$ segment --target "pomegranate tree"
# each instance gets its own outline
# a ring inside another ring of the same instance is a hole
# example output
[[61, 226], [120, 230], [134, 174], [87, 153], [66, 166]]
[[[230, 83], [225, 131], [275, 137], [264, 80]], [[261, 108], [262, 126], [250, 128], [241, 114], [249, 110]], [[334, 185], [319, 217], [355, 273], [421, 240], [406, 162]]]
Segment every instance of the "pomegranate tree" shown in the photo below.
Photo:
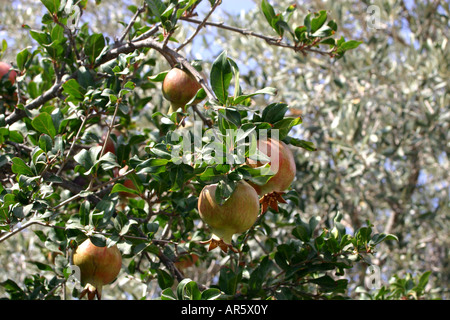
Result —
[[[188, 72], [178, 68], [173, 68], [166, 75], [162, 85], [162, 91], [165, 98], [170, 101], [171, 105], [169, 109], [169, 113], [172, 113], [181, 107], [184, 112], [187, 103], [193, 99], [201, 86], [192, 74], [188, 73]], [[200, 101], [194, 101], [194, 103], [198, 103]]]
[[228, 199], [221, 205], [216, 202], [216, 194], [217, 184], [208, 185], [204, 187], [200, 194], [198, 201], [198, 209], [200, 216], [206, 224], [208, 224], [213, 233], [213, 237], [205, 243], [210, 243], [210, 251], [219, 245], [223, 251], [227, 252], [227, 247], [231, 248], [232, 236], [237, 233], [241, 233], [247, 231], [256, 221], [260, 208], [258, 195], [253, 187], [244, 181], [239, 181], [234, 191]]
[[107, 247], [100, 247], [96, 246], [88, 239], [78, 246], [73, 256], [73, 264], [80, 268], [82, 285], [85, 286], [81, 294], [80, 298], [87, 294], [88, 300], [93, 300], [96, 295], [98, 299], [101, 300], [102, 287], [114, 281], [121, 269], [122, 263], [122, 257], [120, 251], [117, 246]]

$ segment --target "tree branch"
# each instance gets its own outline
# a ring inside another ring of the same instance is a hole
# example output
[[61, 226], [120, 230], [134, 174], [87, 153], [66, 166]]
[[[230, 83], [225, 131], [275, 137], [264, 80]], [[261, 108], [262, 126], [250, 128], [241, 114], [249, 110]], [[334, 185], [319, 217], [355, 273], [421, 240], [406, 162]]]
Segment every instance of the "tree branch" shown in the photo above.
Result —
[[144, 2], [140, 8], [136, 11], [135, 15], [134, 15], [129, 23], [123, 33], [119, 39], [118, 43], [122, 43], [134, 24], [139, 15], [146, 10], [146, 3], [144, 0]]
[[194, 33], [192, 34], [190, 38], [189, 38], [176, 49], [177, 52], [181, 50], [183, 48], [195, 38], [195, 37], [204, 26], [207, 21], [211, 15], [215, 10], [222, 2], [222, 0], [218, 0], [214, 5], [209, 12], [198, 26]]
[[[166, 46], [152, 38], [147, 38], [140, 40], [134, 40], [113, 48], [106, 52], [100, 60], [93, 66], [95, 68], [107, 62], [116, 58], [121, 54], [126, 54], [138, 49], [149, 48], [156, 50], [172, 65], [176, 62], [180, 64], [192, 74], [204, 89], [207, 95], [210, 100], [216, 100], [215, 95], [209, 87], [204, 79], [200, 74], [184, 57], [174, 50], [167, 46]], [[69, 80], [77, 77], [77, 71], [58, 82], [57, 82], [48, 90], [40, 96], [25, 106], [25, 109], [29, 111], [38, 108], [55, 97], [57, 97], [64, 83]], [[13, 113], [6, 117], [5, 121], [8, 126], [20, 120], [26, 116], [26, 112], [24, 110], [16, 108]]]
[[305, 54], [308, 52], [312, 52], [317, 53], [322, 55], [326, 55], [331, 57], [333, 55], [332, 51], [322, 51], [317, 49], [313, 49], [310, 45], [302, 47], [302, 46], [299, 47], [295, 45], [291, 45], [285, 42], [280, 41], [280, 38], [268, 36], [244, 29], [226, 25], [223, 23], [209, 22], [205, 22], [195, 19], [187, 17], [180, 17], [180, 19], [189, 22], [199, 24], [203, 24], [207, 26], [211, 26], [227, 30], [241, 34], [246, 36], [250, 36], [262, 39], [266, 41], [270, 45], [272, 45], [291, 49], [297, 52], [299, 51]]

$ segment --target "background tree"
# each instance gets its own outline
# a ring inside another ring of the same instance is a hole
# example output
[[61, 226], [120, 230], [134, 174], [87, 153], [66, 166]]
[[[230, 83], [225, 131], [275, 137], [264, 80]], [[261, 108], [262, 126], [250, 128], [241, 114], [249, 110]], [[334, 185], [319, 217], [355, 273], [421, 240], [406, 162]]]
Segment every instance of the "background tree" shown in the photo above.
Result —
[[[364, 2], [328, 3], [313, 1], [301, 3], [256, 1], [254, 9], [226, 15], [221, 1], [126, 1], [121, 11], [112, 0], [96, 5], [90, 1], [55, 1], [3, 3], [0, 11], [3, 61], [11, 61], [20, 75], [15, 86], [2, 81], [2, 98], [16, 91], [18, 102], [2, 99], [1, 134], [1, 254], [3, 295], [14, 299], [79, 297], [78, 289], [70, 290], [70, 252], [88, 236], [100, 246], [117, 244], [125, 258], [118, 279], [102, 291], [105, 298], [182, 298], [180, 292], [191, 298], [241, 298], [310, 299], [347, 297], [384, 299], [447, 297], [448, 269], [448, 122], [448, 5], [439, 1], [420, 3], [397, 1], [375, 3], [373, 8]], [[191, 128], [193, 118], [203, 122], [203, 130], [279, 128], [295, 154], [298, 174], [291, 190], [283, 196], [287, 203], [263, 213], [251, 229], [233, 240], [238, 253], [209, 250], [200, 243], [210, 237], [210, 231], [197, 214], [197, 198], [204, 185], [219, 181], [219, 190], [227, 198], [239, 179], [262, 179], [247, 167], [177, 165], [170, 160], [168, 150], [178, 146], [169, 141], [170, 134]], [[169, 103], [162, 96], [161, 85], [167, 71], [177, 64], [191, 72], [204, 88], [197, 93], [205, 102], [189, 108], [183, 123], [181, 114], [167, 114]], [[370, 262], [381, 267], [383, 288], [366, 292], [364, 282]], [[109, 135], [115, 144], [115, 153], [105, 152]], [[124, 199], [120, 192], [129, 192], [139, 197]]]

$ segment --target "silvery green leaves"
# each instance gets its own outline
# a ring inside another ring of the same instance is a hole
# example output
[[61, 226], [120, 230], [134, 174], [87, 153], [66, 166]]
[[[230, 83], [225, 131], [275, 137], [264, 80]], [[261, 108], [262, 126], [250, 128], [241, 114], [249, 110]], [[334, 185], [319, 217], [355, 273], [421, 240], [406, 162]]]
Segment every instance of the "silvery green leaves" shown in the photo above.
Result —
[[93, 146], [89, 150], [83, 149], [78, 153], [74, 156], [74, 160], [79, 164], [75, 169], [76, 172], [81, 172], [85, 175], [89, 175], [92, 174], [93, 170], [97, 170], [99, 164], [103, 170], [110, 170], [116, 167], [119, 167], [116, 156], [112, 153], [108, 152], [100, 157], [100, 153], [102, 149], [102, 146]]
[[345, 52], [358, 47], [363, 42], [352, 40], [346, 41], [342, 36], [338, 41], [331, 37], [337, 32], [338, 27], [334, 19], [327, 22], [328, 16], [326, 9], [318, 12], [309, 12], [302, 21], [302, 25], [295, 27], [290, 22], [293, 13], [296, 9], [296, 5], [291, 5], [286, 9], [284, 13], [277, 13], [274, 8], [267, 0], [261, 1], [261, 9], [268, 23], [280, 38], [279, 41], [285, 36], [285, 31], [289, 34], [293, 43], [292, 47], [296, 50], [300, 51], [305, 54], [309, 51], [314, 51], [321, 46], [329, 46], [329, 50], [320, 52], [334, 57], [341, 58]]

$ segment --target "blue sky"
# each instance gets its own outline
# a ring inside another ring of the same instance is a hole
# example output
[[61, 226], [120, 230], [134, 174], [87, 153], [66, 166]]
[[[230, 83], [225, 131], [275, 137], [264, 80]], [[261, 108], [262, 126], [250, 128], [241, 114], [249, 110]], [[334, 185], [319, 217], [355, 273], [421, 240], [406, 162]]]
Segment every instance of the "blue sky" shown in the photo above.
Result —
[[[217, 10], [217, 13], [221, 14], [220, 13], [221, 10], [227, 11], [229, 13], [235, 14], [239, 14], [241, 10], [248, 10], [253, 8], [257, 5], [254, 1], [250, 0], [223, 0], [222, 3]], [[203, 13], [204, 9], [209, 11], [210, 6], [209, 1], [203, 1], [199, 6], [199, 10], [200, 8]]]

